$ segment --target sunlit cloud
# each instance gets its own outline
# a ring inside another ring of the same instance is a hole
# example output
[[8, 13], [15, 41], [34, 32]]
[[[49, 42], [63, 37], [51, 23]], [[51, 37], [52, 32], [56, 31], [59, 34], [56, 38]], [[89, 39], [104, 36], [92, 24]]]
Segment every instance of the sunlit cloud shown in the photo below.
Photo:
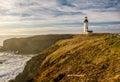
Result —
[[[89, 20], [89, 22], [115, 22], [119, 22], [120, 20], [120, 0], [50, 0], [11, 0], [0, 0], [0, 30], [2, 31], [0, 34], [37, 34], [62, 33], [78, 33], [83, 30], [83, 23], [82, 25], [85, 16], [88, 16]], [[109, 23], [109, 25], [113, 26], [110, 28], [114, 28], [113, 23]], [[102, 31], [105, 28], [101, 28]], [[118, 25], [117, 23], [116, 27]]]

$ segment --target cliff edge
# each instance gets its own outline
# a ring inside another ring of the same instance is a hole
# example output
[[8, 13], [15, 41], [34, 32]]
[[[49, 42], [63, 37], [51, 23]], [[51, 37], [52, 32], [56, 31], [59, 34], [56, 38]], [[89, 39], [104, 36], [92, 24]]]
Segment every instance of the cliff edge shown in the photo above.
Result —
[[23, 72], [16, 77], [15, 80], [11, 80], [10, 82], [79, 82], [77, 81], [84, 82], [115, 82], [113, 81], [118, 82], [120, 81], [120, 36], [116, 34], [117, 35], [109, 34], [94, 34], [90, 35], [74, 35], [72, 38], [59, 41], [47, 49], [42, 52], [38, 55], [32, 58], [27, 64]]
[[71, 35], [61, 35], [63, 34], [59, 35], [55, 34], [57, 35], [39, 35], [26, 38], [14, 38], [8, 39], [3, 42], [3, 47], [0, 47], [0, 51], [2, 52], [5, 51], [9, 51], [14, 52], [20, 54], [36, 54], [42, 51], [50, 46], [59, 40], [66, 39], [66, 38], [70, 38], [73, 36]]

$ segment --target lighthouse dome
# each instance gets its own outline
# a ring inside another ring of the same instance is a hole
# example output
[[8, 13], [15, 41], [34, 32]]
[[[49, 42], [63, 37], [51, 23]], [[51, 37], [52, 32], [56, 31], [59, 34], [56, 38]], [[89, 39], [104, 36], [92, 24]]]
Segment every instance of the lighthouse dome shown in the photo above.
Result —
[[88, 22], [88, 20], [86, 16], [84, 22]]

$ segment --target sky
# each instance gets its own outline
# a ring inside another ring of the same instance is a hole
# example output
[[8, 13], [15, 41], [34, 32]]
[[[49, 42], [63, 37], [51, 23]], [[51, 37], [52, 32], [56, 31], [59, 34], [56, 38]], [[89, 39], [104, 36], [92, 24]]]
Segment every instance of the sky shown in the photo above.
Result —
[[89, 21], [89, 29], [94, 31], [95, 32], [103, 32], [116, 33], [120, 33], [120, 0], [0, 0], [0, 35], [30, 35], [49, 34], [76, 34], [83, 33], [83, 25], [84, 17], [87, 16]]

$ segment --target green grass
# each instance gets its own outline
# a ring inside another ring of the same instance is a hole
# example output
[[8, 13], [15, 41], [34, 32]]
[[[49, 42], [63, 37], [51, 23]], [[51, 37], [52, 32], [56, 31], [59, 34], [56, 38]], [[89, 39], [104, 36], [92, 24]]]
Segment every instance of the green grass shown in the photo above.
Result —
[[[70, 39], [67, 39], [59, 41], [55, 44], [50, 47], [41, 53], [36, 57], [35, 57], [31, 60], [28, 63], [23, 73], [21, 74], [24, 75], [29, 76], [29, 72], [31, 73], [34, 74], [34, 72], [39, 73], [30, 78], [33, 78], [35, 82], [53, 82], [57, 79], [58, 82], [78, 82], [76, 81], [85, 82], [108, 82], [112, 81], [115, 82], [120, 81], [120, 40], [119, 35], [105, 34], [93, 34], [91, 35], [74, 35], [74, 37]], [[73, 74], [84, 75], [84, 77], [68, 77], [69, 74]], [[24, 79], [18, 76], [15, 81], [16, 82], [20, 82], [16, 80], [18, 79], [17, 78], [21, 79]], [[65, 75], [65, 76], [60, 79], [60, 75]], [[25, 71], [28, 71], [29, 68], [29, 71], [27, 74]], [[23, 80], [23, 81], [27, 82], [24, 80]], [[34, 66], [35, 68], [32, 67]]]
[[19, 54], [37, 54], [44, 50], [45, 49], [49, 47], [58, 41], [61, 40], [65, 39], [70, 38], [73, 36], [71, 35], [66, 35], [68, 34], [64, 35], [60, 34], [62, 35], [58, 34], [60, 35], [55, 34], [57, 35], [53, 34], [55, 35], [40, 35], [24, 38], [13, 38], [5, 40], [3, 44], [3, 47], [0, 47], [0, 51], [15, 51], [13, 52], [19, 51]]

